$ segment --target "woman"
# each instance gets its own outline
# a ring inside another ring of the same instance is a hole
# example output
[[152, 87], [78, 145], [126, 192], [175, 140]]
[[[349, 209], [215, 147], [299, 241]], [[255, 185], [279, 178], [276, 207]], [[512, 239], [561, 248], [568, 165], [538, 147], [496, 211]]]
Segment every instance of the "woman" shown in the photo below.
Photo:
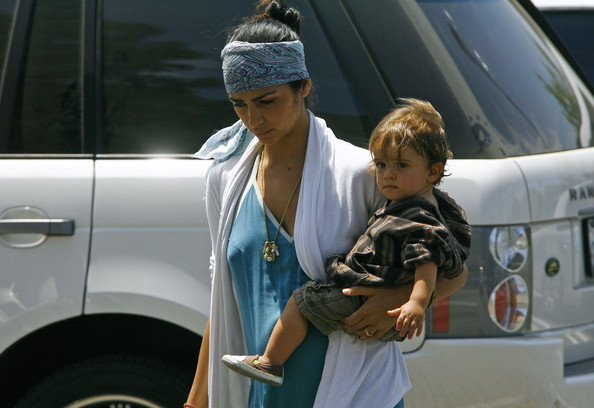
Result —
[[[246, 379], [227, 370], [220, 361], [223, 354], [245, 350], [246, 354], [261, 354], [274, 325], [294, 289], [310, 279], [326, 280], [324, 262], [329, 255], [348, 252], [365, 227], [369, 216], [383, 201], [367, 168], [369, 157], [368, 152], [337, 139], [321, 119], [316, 118], [306, 109], [305, 101], [311, 89], [299, 35], [300, 13], [277, 1], [264, 1], [264, 14], [237, 26], [222, 53], [225, 86], [240, 122], [212, 137], [199, 153], [199, 157], [212, 157], [216, 159], [207, 181], [207, 209], [213, 247], [213, 288], [210, 319], [205, 332], [194, 382], [186, 407], [318, 407], [401, 406], [403, 394], [411, 387], [402, 356], [397, 343], [358, 340], [342, 332], [332, 333], [327, 339], [311, 327], [306, 339], [285, 364], [285, 382], [282, 387], [273, 388], [261, 383], [250, 385]], [[385, 312], [401, 305], [408, 299], [411, 290], [393, 289], [352, 288], [347, 291], [354, 295], [364, 294], [370, 297], [362, 308], [345, 320], [344, 328], [372, 341], [379, 338], [396, 320]], [[461, 279], [438, 283], [437, 297], [447, 296], [463, 284], [463, 274]]]

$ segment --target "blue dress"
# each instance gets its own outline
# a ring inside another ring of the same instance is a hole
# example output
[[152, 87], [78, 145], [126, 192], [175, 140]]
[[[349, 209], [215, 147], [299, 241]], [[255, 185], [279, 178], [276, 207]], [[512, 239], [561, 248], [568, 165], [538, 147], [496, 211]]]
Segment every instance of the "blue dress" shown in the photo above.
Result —
[[[261, 196], [252, 178], [252, 182], [243, 198], [230, 235], [227, 254], [230, 269], [242, 317], [247, 346], [249, 354], [263, 354], [271, 332], [293, 291], [309, 280], [299, 265], [293, 240], [282, 228], [276, 240], [280, 254], [274, 262], [267, 262], [264, 258], [262, 252], [266, 236]], [[329, 339], [318, 331], [310, 323], [307, 337], [284, 365], [284, 384], [280, 387], [270, 386], [257, 381], [252, 381], [249, 399], [249, 408], [304, 408], [313, 406], [323, 367]], [[274, 239], [278, 223], [267, 209], [267, 221], [270, 240]]]

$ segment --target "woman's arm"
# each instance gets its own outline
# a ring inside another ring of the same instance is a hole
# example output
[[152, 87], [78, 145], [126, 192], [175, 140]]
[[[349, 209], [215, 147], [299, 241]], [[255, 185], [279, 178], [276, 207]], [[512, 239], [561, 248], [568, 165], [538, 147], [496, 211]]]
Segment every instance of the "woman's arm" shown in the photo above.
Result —
[[203, 337], [196, 371], [193, 383], [188, 397], [187, 402], [197, 408], [208, 408], [208, 376], [209, 354], [209, 344], [210, 318], [207, 322]]
[[436, 290], [436, 300], [444, 299], [454, 293], [465, 285], [468, 274], [468, 270], [465, 263], [463, 265], [463, 269], [461, 273], [456, 278], [452, 279], [443, 278], [443, 277], [437, 279]]
[[[398, 308], [409, 300], [413, 287], [413, 283], [405, 285], [400, 285], [393, 287], [380, 287], [374, 288], [370, 287], [358, 286], [342, 290], [348, 296], [363, 295], [368, 297], [365, 303], [355, 312], [350, 316], [344, 319], [340, 327], [358, 335], [362, 338], [373, 340], [380, 338], [385, 332], [396, 325], [397, 317], [388, 315], [386, 311]], [[468, 273], [466, 265], [464, 265], [461, 274], [452, 280], [441, 277], [437, 278], [436, 289], [436, 300], [446, 298], [464, 286]], [[366, 328], [374, 336], [366, 336], [365, 332]]]

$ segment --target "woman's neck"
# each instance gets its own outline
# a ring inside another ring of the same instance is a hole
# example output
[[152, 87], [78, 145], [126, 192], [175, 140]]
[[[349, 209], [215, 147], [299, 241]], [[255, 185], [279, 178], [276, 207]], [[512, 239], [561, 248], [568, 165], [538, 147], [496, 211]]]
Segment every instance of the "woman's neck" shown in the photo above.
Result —
[[300, 167], [304, 164], [307, 148], [309, 129], [309, 116], [306, 111], [304, 118], [300, 121], [291, 134], [286, 136], [278, 143], [264, 146], [263, 152], [264, 164], [268, 168], [284, 166], [291, 167]]

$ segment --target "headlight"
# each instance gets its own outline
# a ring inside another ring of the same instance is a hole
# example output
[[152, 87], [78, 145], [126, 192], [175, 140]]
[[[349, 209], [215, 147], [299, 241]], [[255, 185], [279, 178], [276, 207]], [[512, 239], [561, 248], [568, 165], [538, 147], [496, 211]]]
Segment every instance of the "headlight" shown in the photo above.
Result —
[[507, 226], [503, 227], [497, 227], [492, 230], [489, 239], [489, 249], [491, 254], [495, 260], [501, 267], [510, 272], [516, 272], [522, 268], [527, 258], [528, 248], [528, 238], [526, 229], [522, 226]]

